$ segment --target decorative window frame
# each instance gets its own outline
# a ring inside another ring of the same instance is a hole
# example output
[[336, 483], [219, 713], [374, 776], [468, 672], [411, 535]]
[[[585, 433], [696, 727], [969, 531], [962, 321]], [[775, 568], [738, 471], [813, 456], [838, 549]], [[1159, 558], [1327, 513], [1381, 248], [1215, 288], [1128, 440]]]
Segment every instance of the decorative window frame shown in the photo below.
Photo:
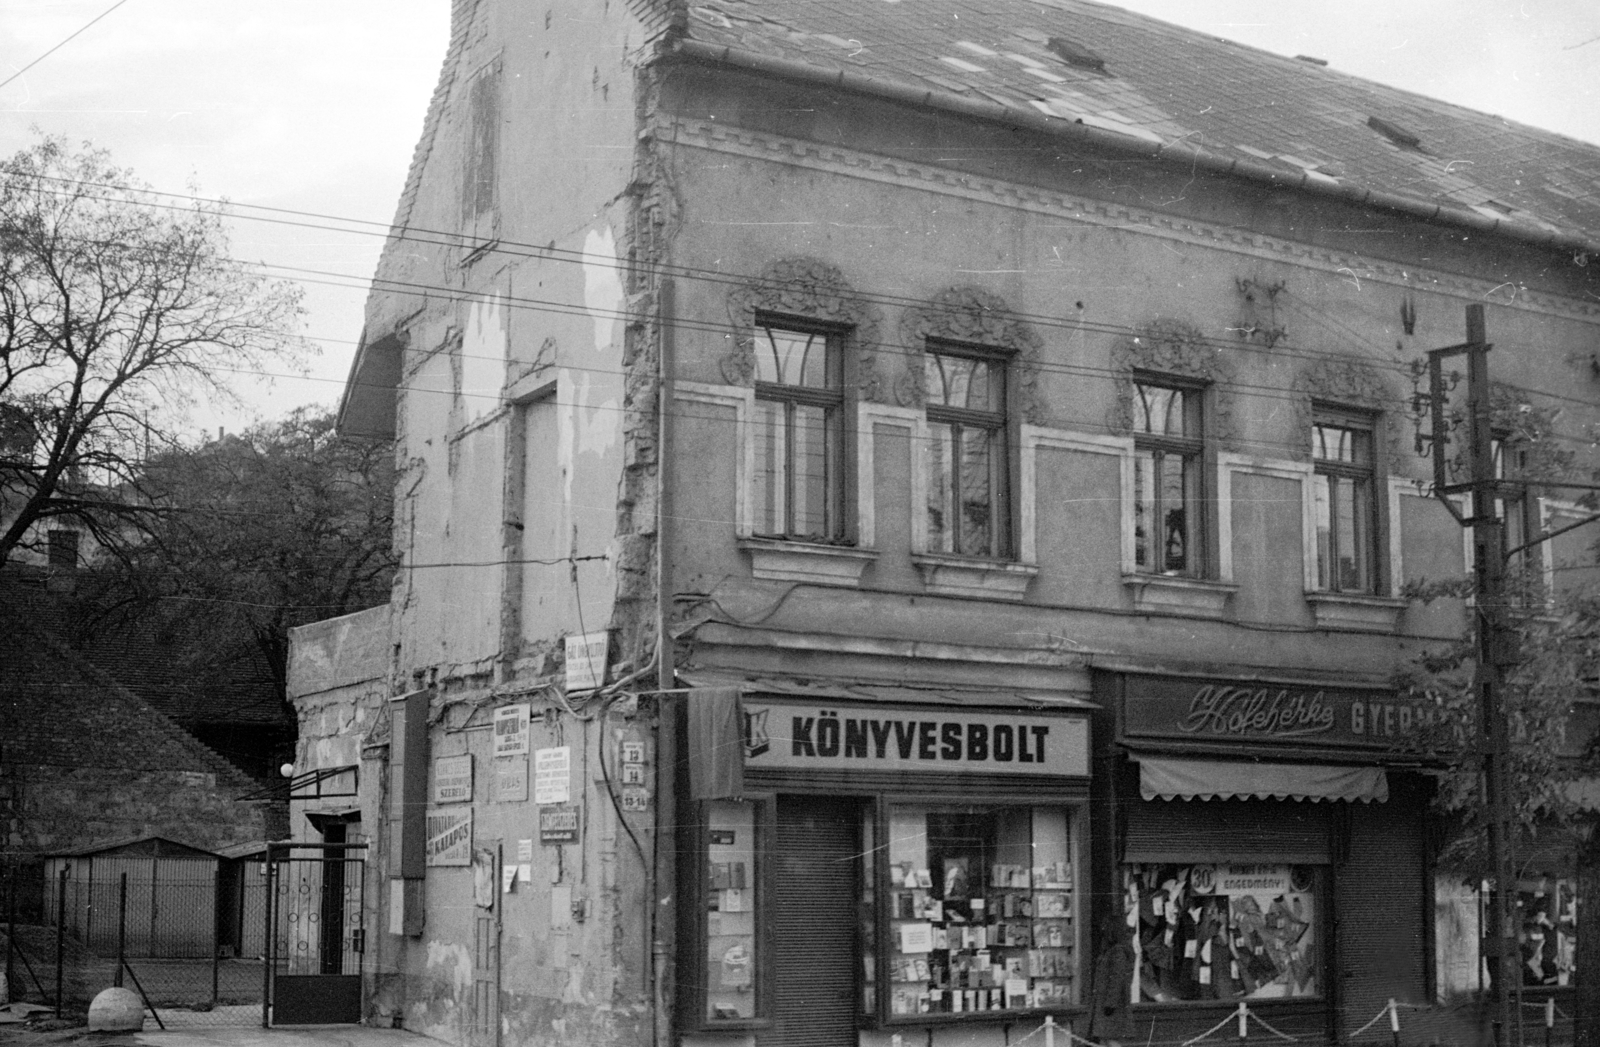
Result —
[[860, 509], [849, 504], [871, 486], [862, 482], [860, 440], [849, 436], [842, 459], [856, 475], [844, 479], [843, 523], [857, 544], [817, 543], [755, 536], [754, 455], [755, 381], [754, 332], [758, 318], [835, 328], [839, 331], [846, 430], [854, 420], [859, 431], [860, 406], [878, 399], [879, 384], [874, 377], [881, 322], [877, 311], [858, 295], [839, 269], [815, 257], [789, 257], [772, 262], [754, 280], [733, 289], [726, 299], [733, 345], [718, 361], [726, 386], [684, 381], [676, 382], [678, 399], [734, 409], [736, 458], [735, 533], [739, 546], [750, 556], [754, 578], [853, 587], [877, 555], [859, 529]]
[[772, 262], [754, 281], [734, 287], [726, 299], [733, 345], [719, 360], [720, 373], [729, 385], [753, 388], [755, 379], [754, 334], [758, 313], [772, 318], [788, 317], [800, 322], [839, 328], [842, 333], [841, 346], [847, 402], [858, 399], [877, 400], [874, 376], [881, 323], [877, 310], [863, 300], [835, 266], [811, 257], [792, 257]]
[[[1323, 358], [1296, 374], [1293, 390], [1293, 424], [1298, 437], [1292, 448], [1296, 461], [1307, 464], [1303, 513], [1307, 545], [1304, 593], [1319, 628], [1394, 632], [1406, 602], [1398, 596], [1402, 576], [1399, 498], [1404, 489], [1415, 487], [1409, 479], [1389, 475], [1388, 463], [1400, 460], [1401, 433], [1400, 414], [1392, 407], [1405, 399], [1377, 367], [1367, 360], [1344, 356]], [[1368, 594], [1323, 590], [1318, 587], [1314, 487], [1314, 423], [1323, 410], [1359, 413], [1372, 417], [1371, 442], [1374, 509], [1377, 516], [1374, 524], [1386, 538], [1374, 544], [1374, 554], [1382, 559], [1373, 565], [1377, 578], [1376, 592]]]
[[[1036, 556], [1036, 521], [1029, 507], [1036, 504], [1032, 458], [1024, 434], [1044, 415], [1038, 388], [1043, 340], [1031, 325], [1019, 319], [1002, 297], [975, 286], [954, 286], [936, 293], [926, 305], [905, 309], [898, 324], [901, 361], [890, 384], [898, 406], [913, 412], [912, 433], [915, 449], [912, 488], [912, 558], [929, 593], [1015, 601], [1023, 600], [1038, 571]], [[927, 494], [932, 465], [922, 359], [929, 342], [963, 346], [1005, 357], [1007, 393], [1006, 418], [1008, 466], [1014, 479], [1008, 509], [1012, 558], [1003, 560], [947, 554], [933, 550], [926, 515]]]
[[[1161, 318], [1136, 328], [1112, 347], [1116, 395], [1107, 420], [1112, 432], [1127, 434], [1126, 482], [1122, 508], [1123, 580], [1137, 610], [1216, 618], [1225, 617], [1230, 597], [1238, 590], [1231, 577], [1231, 528], [1226, 521], [1219, 456], [1236, 444], [1232, 395], [1227, 390], [1234, 375], [1219, 346], [1207, 339], [1201, 330], [1181, 320]], [[1202, 386], [1202, 506], [1214, 502], [1215, 507], [1202, 522], [1206, 560], [1204, 576], [1174, 576], [1137, 570], [1133, 529], [1135, 492], [1133, 481], [1135, 384], [1146, 377]]]

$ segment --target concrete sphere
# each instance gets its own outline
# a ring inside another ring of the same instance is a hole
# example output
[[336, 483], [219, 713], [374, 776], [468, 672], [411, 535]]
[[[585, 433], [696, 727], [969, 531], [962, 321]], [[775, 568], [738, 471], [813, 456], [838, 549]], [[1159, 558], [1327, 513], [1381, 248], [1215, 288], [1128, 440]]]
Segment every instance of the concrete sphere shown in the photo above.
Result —
[[144, 1008], [140, 996], [128, 988], [112, 987], [101, 991], [91, 1003], [88, 1014], [88, 1031], [106, 1031], [111, 1032], [142, 1031], [144, 1024]]

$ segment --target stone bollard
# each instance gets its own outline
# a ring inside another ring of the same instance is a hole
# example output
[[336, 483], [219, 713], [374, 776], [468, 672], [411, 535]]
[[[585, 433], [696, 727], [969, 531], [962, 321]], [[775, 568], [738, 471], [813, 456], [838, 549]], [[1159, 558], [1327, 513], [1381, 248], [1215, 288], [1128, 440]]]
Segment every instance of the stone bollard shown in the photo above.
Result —
[[112, 987], [101, 991], [91, 1003], [88, 1014], [88, 1029], [92, 1032], [102, 1031], [113, 1032], [142, 1031], [144, 1024], [144, 1006], [138, 994], [128, 988]]

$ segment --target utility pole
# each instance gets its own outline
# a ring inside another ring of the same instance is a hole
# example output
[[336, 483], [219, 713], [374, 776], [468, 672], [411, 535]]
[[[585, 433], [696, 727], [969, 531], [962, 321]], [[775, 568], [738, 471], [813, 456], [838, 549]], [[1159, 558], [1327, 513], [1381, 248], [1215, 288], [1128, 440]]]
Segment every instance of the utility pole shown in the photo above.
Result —
[[[1475, 687], [1479, 703], [1485, 798], [1488, 809], [1488, 851], [1494, 881], [1489, 905], [1490, 926], [1483, 931], [1483, 956], [1490, 962], [1493, 1041], [1496, 1047], [1504, 1047], [1515, 1024], [1514, 1011], [1517, 945], [1513, 936], [1511, 901], [1514, 895], [1507, 790], [1509, 738], [1502, 692], [1503, 668], [1514, 660], [1513, 641], [1504, 624], [1504, 593], [1503, 524], [1496, 504], [1499, 478], [1495, 476], [1494, 446], [1484, 306], [1477, 304], [1467, 306], [1465, 343], [1428, 352], [1435, 493], [1458, 521], [1472, 530], [1474, 552], [1476, 649]], [[1448, 429], [1443, 361], [1461, 354], [1467, 357], [1467, 407], [1469, 480], [1451, 484], [1447, 455]], [[1462, 493], [1470, 494], [1470, 515], [1463, 517], [1451, 498]]]

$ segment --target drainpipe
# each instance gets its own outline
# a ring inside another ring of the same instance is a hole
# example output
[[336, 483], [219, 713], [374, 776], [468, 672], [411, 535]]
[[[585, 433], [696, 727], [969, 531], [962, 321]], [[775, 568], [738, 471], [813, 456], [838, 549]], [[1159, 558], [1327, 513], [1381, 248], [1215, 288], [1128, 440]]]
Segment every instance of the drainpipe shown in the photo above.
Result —
[[[648, 899], [652, 941], [653, 1047], [666, 1047], [671, 1041], [672, 1025], [669, 1014], [668, 974], [674, 969], [672, 944], [675, 927], [675, 846], [663, 846], [662, 833], [675, 833], [677, 706], [663, 694], [657, 701], [655, 811], [653, 868]], [[675, 519], [674, 445], [675, 283], [670, 277], [661, 278], [658, 287], [659, 350], [657, 480], [657, 687], [664, 692], [676, 688], [674, 647], [670, 631], [674, 588], [670, 550], [671, 526]]]

